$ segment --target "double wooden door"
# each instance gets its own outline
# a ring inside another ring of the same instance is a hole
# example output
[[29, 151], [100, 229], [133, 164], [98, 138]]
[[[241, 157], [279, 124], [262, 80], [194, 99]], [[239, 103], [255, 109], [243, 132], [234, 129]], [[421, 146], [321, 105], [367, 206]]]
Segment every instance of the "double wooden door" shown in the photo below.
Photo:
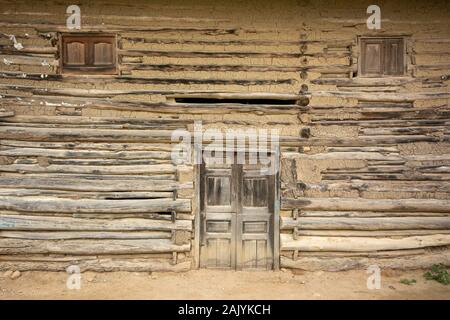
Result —
[[226, 165], [213, 165], [203, 164], [200, 171], [201, 175], [200, 182], [200, 210], [201, 214], [200, 229], [200, 267], [209, 268], [238, 269], [262, 269], [267, 270], [273, 268], [273, 233], [275, 185], [275, 176], [263, 173], [257, 165], [242, 165], [238, 164]]

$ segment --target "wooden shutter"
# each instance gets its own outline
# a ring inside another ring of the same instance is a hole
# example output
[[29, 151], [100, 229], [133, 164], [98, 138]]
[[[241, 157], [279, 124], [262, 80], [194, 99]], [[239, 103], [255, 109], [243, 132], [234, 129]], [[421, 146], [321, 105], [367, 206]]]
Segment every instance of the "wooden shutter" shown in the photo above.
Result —
[[385, 56], [385, 60], [384, 73], [387, 75], [402, 75], [403, 73], [404, 56], [403, 53], [403, 43], [402, 39], [386, 39], [384, 44], [385, 50], [384, 54]]
[[69, 66], [82, 66], [86, 64], [86, 51], [87, 47], [86, 47], [85, 43], [77, 41], [78, 40], [72, 40], [74, 41], [70, 41], [66, 42], [65, 46], [64, 63]]
[[114, 65], [113, 51], [114, 53], [114, 43], [112, 38], [106, 38], [96, 38], [92, 40], [93, 52], [94, 53], [93, 62], [94, 65]]
[[384, 76], [394, 76], [403, 75], [404, 71], [404, 48], [403, 39], [399, 38], [366, 38], [361, 40], [361, 57], [360, 72], [362, 76], [371, 76], [375, 77]]
[[362, 59], [361, 70], [363, 75], [381, 75], [383, 72], [383, 41], [379, 39], [364, 39], [362, 43]]
[[61, 69], [63, 73], [90, 74], [115, 74], [117, 69], [116, 66], [116, 51], [115, 36], [111, 35], [87, 34], [68, 34], [66, 35], [62, 35], [62, 60]]

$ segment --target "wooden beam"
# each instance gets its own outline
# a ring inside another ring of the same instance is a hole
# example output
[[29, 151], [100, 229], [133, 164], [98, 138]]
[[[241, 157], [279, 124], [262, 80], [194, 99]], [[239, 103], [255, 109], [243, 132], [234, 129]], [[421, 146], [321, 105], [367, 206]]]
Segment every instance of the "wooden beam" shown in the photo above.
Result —
[[311, 198], [289, 199], [282, 199], [282, 209], [286, 210], [290, 210], [294, 208], [300, 208], [309, 210], [354, 211], [402, 211], [406, 212], [410, 211], [435, 212], [449, 212], [450, 204], [450, 200], [430, 199], [380, 199], [348, 198]]
[[65, 217], [32, 216], [20, 215], [8, 215], [2, 214], [0, 217], [0, 230], [44, 231], [100, 231], [104, 232], [115, 231], [166, 231], [179, 230], [192, 231], [192, 221], [188, 220], [177, 220], [174, 222], [167, 220], [141, 219], [137, 218], [113, 219], [89, 219]]
[[297, 228], [303, 230], [393, 230], [416, 229], [450, 229], [450, 217], [386, 217], [364, 218], [333, 217], [327, 218], [300, 217], [298, 220], [288, 217], [282, 217], [281, 221], [282, 229], [292, 229]]
[[170, 239], [166, 239], [120, 240], [113, 239], [109, 240], [100, 239], [96, 240], [63, 240], [65, 241], [40, 240], [8, 239], [2, 238], [0, 241], [0, 254], [71, 254], [78, 255], [114, 254], [138, 254], [151, 253], [174, 252], [185, 252], [190, 250], [190, 244], [174, 245]]
[[368, 251], [391, 250], [397, 250], [423, 248], [427, 247], [444, 246], [450, 245], [450, 234], [443, 234], [405, 237], [401, 238], [385, 238], [363, 237], [329, 237], [299, 236], [295, 241], [290, 234], [281, 234], [281, 250], [317, 251]]

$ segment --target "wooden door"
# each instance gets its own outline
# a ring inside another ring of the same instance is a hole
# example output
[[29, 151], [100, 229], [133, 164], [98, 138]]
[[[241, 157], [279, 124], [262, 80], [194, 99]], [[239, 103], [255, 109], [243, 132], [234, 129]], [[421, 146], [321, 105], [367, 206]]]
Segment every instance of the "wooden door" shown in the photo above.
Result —
[[274, 193], [274, 188], [275, 180], [274, 175], [268, 175], [262, 174], [258, 167], [244, 166], [238, 166], [238, 177], [240, 187], [238, 191], [238, 211], [236, 224], [237, 226], [236, 234], [237, 240], [236, 248], [237, 260], [236, 269], [272, 269], [273, 265], [273, 233]]
[[200, 218], [200, 267], [244, 270], [249, 269], [273, 269], [273, 240], [274, 236], [273, 225], [274, 214], [275, 176], [262, 174], [258, 167], [234, 164], [230, 165], [208, 165], [203, 161], [200, 170]]

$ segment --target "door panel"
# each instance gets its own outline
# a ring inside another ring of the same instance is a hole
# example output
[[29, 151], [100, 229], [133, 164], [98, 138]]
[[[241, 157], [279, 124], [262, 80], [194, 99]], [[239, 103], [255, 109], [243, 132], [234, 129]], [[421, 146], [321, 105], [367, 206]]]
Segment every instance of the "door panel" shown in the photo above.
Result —
[[201, 168], [201, 233], [200, 266], [208, 268], [257, 269], [271, 269], [273, 265], [273, 230], [275, 178], [273, 175], [263, 175], [257, 166], [233, 165], [223, 165], [216, 167], [203, 164]]
[[235, 240], [233, 236], [233, 230], [235, 229], [236, 219], [235, 190], [237, 186], [233, 178], [233, 171], [232, 167], [227, 168], [210, 166], [203, 164], [201, 168], [202, 175], [200, 184], [201, 200], [201, 249], [200, 266], [208, 268], [232, 268], [235, 264], [234, 250], [235, 244]]

